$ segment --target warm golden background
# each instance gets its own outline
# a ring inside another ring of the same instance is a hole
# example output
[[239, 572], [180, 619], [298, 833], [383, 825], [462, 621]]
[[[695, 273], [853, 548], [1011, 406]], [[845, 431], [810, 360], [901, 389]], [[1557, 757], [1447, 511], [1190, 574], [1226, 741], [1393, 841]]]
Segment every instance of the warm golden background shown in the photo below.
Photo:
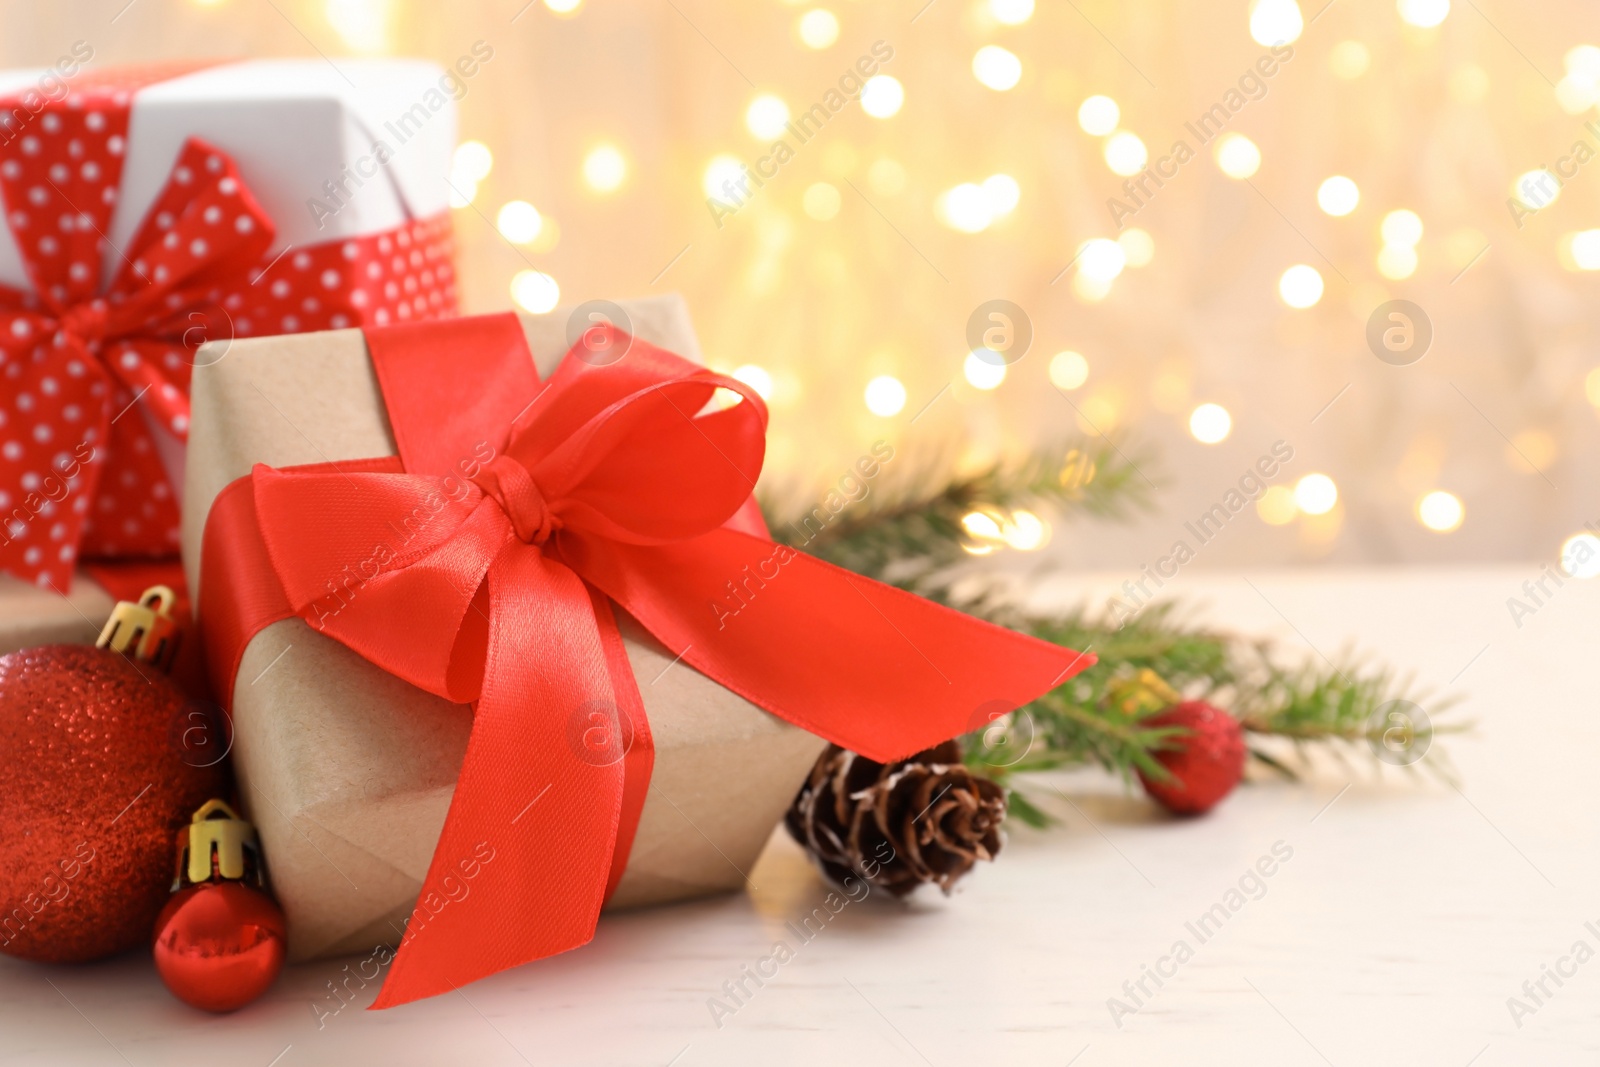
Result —
[[[1600, 510], [1594, 477], [1600, 395], [1593, 298], [1600, 250], [1600, 167], [1569, 164], [1560, 197], [1517, 223], [1509, 206], [1519, 178], [1600, 140], [1587, 129], [1600, 88], [1600, 31], [1588, 3], [1493, 0], [1226, 0], [633, 0], [466, 0], [146, 0], [48, 4], [7, 0], [0, 58], [8, 67], [47, 64], [81, 38], [94, 44], [97, 64], [180, 57], [410, 55], [449, 65], [481, 39], [495, 50], [460, 104], [459, 227], [468, 311], [678, 290], [689, 299], [709, 361], [760, 385], [774, 410], [770, 484], [812, 500], [878, 438], [895, 446], [902, 474], [937, 455], [968, 466], [1096, 430], [1153, 453], [1159, 509], [1128, 530], [1058, 521], [1041, 553], [1013, 558], [1130, 570], [1156, 557], [1280, 438], [1296, 450], [1274, 493], [1201, 551], [1197, 565], [1553, 558]], [[853, 100], [719, 227], [706, 189], [765, 153], [782, 118], [815, 104], [876, 41], [893, 49], [865, 103]], [[1106, 205], [1147, 151], [1153, 163], [1213, 104], [1280, 39], [1294, 54], [1119, 234]], [[1032, 321], [1033, 347], [998, 380], [968, 357], [967, 317], [993, 297], [1016, 302]], [[1368, 315], [1391, 297], [1416, 301], [1433, 321], [1433, 348], [1412, 367], [1380, 363], [1364, 340]]]

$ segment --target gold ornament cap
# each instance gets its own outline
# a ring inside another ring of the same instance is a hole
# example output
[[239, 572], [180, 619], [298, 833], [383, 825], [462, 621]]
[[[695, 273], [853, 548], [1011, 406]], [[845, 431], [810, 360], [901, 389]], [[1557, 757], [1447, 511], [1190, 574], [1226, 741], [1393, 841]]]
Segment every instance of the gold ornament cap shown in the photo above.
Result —
[[105, 648], [152, 664], [164, 671], [169, 671], [176, 656], [181, 629], [179, 622], [170, 615], [177, 599], [173, 589], [162, 584], [146, 589], [137, 603], [122, 601], [117, 603], [96, 642], [96, 647]]
[[177, 870], [172, 887], [174, 892], [185, 886], [216, 880], [244, 881], [264, 889], [265, 879], [257, 834], [252, 824], [241, 819], [231, 807], [220, 799], [212, 799], [194, 813], [191, 824], [179, 832]]
[[1143, 712], [1159, 711], [1181, 702], [1183, 697], [1158, 674], [1149, 668], [1142, 668], [1134, 676], [1117, 679], [1108, 685], [1108, 694], [1123, 713], [1131, 715]]

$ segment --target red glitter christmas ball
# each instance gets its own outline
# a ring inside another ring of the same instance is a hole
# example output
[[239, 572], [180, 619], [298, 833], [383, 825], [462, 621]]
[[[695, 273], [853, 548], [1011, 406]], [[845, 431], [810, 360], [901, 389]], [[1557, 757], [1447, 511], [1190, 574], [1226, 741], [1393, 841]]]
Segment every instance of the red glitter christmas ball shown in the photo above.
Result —
[[226, 791], [226, 775], [219, 759], [204, 767], [172, 737], [187, 715], [185, 695], [149, 663], [134, 663], [119, 653], [87, 646], [53, 645], [0, 656], [0, 860], [0, 952], [40, 962], [81, 962], [147, 943], [153, 922], [167, 900], [173, 877], [173, 837], [199, 805]]
[[255, 1000], [272, 984], [282, 967], [286, 949], [284, 916], [276, 903], [264, 893], [238, 881], [214, 881], [186, 887], [173, 895], [157, 919], [153, 947], [154, 959], [163, 982], [180, 999], [194, 1007], [213, 1012], [230, 1012]]
[[1162, 781], [1154, 781], [1141, 770], [1139, 776], [1147, 794], [1176, 814], [1192, 815], [1207, 812], [1231, 792], [1242, 777], [1247, 754], [1241, 726], [1233, 716], [1203, 701], [1193, 700], [1179, 703], [1145, 720], [1145, 724], [1152, 727], [1174, 726], [1186, 728], [1190, 733], [1172, 738], [1176, 747], [1155, 751], [1152, 755], [1172, 776]]

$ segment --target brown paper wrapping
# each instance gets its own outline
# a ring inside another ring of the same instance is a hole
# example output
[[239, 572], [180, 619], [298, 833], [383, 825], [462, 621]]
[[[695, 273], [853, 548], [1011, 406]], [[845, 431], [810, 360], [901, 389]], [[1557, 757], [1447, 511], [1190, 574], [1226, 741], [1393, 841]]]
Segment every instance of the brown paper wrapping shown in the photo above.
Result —
[[93, 644], [114, 605], [112, 596], [81, 570], [74, 577], [72, 588], [66, 595], [5, 575], [0, 575], [0, 655], [45, 644]]
[[[274, 624], [256, 636], [243, 656], [233, 695], [234, 759], [243, 804], [262, 836], [272, 882], [288, 919], [290, 959], [302, 960], [395, 943], [414, 904], [444, 821], [470, 731], [471, 713], [387, 674], [295, 618]], [[768, 714], [686, 666], [624, 616], [623, 635], [656, 743], [655, 770], [626, 871], [608, 909], [662, 902], [738, 888], [825, 742]], [[219, 490], [259, 462], [280, 467], [396, 454], [361, 331], [347, 330], [236, 341], [215, 363], [202, 356], [195, 374], [183, 534], [185, 566], [198, 603], [199, 557], [205, 518]], [[697, 361], [701, 358], [684, 305], [676, 296], [623, 302], [636, 336]], [[541, 377], [549, 375], [565, 352], [566, 309], [522, 322]]]

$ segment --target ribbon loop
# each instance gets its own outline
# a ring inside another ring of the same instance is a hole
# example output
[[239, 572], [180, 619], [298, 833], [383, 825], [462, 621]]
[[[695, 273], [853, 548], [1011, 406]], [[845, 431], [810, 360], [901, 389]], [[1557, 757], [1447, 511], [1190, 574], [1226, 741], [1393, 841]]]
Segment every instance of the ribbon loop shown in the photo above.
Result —
[[[515, 428], [507, 451], [522, 462], [568, 528], [625, 543], [658, 544], [689, 540], [722, 526], [751, 496], [763, 462], [767, 411], [759, 395], [737, 379], [715, 374], [633, 339], [627, 358], [638, 362], [625, 374], [569, 356], [548, 382], [529, 416]], [[720, 389], [736, 395], [737, 402], [722, 408], [711, 406]]]

